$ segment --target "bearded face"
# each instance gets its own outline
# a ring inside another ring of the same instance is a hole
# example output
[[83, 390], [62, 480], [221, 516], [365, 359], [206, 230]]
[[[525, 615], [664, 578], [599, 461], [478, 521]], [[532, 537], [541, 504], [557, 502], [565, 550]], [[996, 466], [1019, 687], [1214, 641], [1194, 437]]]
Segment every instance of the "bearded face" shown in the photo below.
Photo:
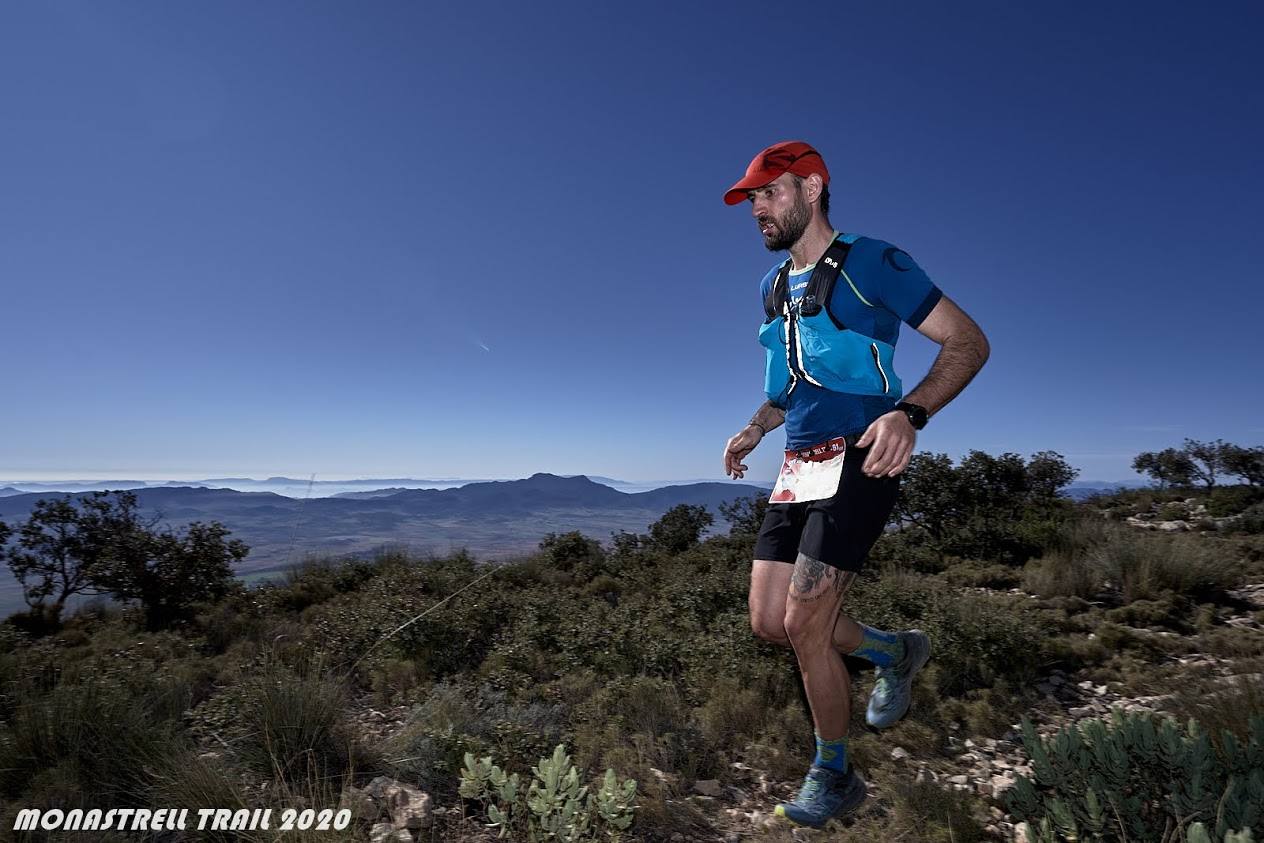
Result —
[[811, 211], [802, 190], [801, 182], [795, 181], [795, 195], [793, 205], [779, 216], [768, 214], [757, 219], [767, 250], [774, 252], [787, 250], [802, 237], [811, 219]]

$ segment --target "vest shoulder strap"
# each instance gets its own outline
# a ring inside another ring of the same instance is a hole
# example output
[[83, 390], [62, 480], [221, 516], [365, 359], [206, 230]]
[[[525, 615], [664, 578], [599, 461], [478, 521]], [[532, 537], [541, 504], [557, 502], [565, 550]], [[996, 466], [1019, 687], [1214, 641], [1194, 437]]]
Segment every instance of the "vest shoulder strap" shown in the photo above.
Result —
[[788, 257], [785, 262], [781, 265], [770, 286], [769, 291], [765, 298], [764, 305], [766, 316], [766, 321], [770, 321], [780, 315], [788, 294], [788, 279], [789, 271], [792, 261]]
[[[852, 245], [835, 239], [816, 264], [804, 293], [800, 307], [800, 313], [804, 315], [814, 315], [827, 305]], [[841, 325], [834, 319], [836, 325], [841, 329]]]
[[[831, 294], [852, 245], [841, 237], [832, 242], [815, 266], [801, 300], [800, 313], [804, 315], [814, 315], [829, 302]], [[767, 319], [771, 320], [781, 313], [788, 296], [788, 280], [791, 260], [787, 259], [778, 272], [765, 299], [765, 311]], [[831, 319], [841, 331], [844, 326], [830, 313]]]

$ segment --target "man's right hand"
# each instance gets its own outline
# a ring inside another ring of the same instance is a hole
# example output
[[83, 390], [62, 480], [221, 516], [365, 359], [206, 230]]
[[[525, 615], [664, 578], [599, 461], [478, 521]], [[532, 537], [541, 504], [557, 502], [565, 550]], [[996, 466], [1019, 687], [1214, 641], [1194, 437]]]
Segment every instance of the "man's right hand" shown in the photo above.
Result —
[[761, 441], [763, 434], [757, 426], [749, 425], [728, 440], [724, 453], [724, 464], [726, 475], [736, 479], [742, 479], [748, 466], [741, 462]]

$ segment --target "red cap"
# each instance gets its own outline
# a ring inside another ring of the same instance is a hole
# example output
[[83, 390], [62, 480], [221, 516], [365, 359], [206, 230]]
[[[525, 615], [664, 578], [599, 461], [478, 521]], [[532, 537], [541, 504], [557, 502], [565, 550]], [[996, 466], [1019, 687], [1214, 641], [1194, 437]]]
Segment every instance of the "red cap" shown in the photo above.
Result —
[[787, 141], [775, 144], [761, 151], [751, 162], [744, 177], [725, 193], [724, 200], [728, 205], [736, 205], [746, 200], [748, 191], [765, 186], [787, 172], [803, 177], [816, 173], [821, 176], [826, 185], [829, 181], [829, 173], [820, 154], [807, 143], [800, 141]]

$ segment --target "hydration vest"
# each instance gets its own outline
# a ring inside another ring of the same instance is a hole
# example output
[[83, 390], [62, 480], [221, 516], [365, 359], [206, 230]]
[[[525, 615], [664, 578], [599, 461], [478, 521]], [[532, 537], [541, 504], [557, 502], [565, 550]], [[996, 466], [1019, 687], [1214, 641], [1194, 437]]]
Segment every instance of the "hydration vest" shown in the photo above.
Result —
[[847, 328], [831, 313], [828, 304], [840, 273], [862, 302], [868, 306], [844, 271], [844, 263], [856, 236], [837, 236], [814, 267], [802, 297], [790, 299], [788, 287], [791, 259], [787, 259], [776, 275], [764, 303], [766, 318], [758, 333], [759, 341], [767, 350], [765, 393], [770, 401], [781, 407], [800, 381], [837, 392], [898, 398], [902, 395], [902, 385], [893, 368], [894, 346]]

